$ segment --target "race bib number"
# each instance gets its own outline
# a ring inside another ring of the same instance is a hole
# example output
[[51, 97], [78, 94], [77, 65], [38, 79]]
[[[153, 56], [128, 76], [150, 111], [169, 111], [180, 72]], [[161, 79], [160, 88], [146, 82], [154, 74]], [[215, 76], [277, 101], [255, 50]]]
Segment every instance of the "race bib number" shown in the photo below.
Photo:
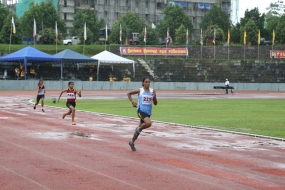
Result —
[[152, 104], [152, 96], [144, 96], [143, 94], [142, 99], [142, 104]]
[[67, 93], [67, 99], [75, 99], [75, 97], [74, 93]]

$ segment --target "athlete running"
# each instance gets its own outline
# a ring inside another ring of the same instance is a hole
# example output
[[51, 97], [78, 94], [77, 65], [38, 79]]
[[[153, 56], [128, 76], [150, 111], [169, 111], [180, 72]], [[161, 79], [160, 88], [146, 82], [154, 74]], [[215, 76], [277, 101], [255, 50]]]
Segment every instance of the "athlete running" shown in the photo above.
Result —
[[[129, 141], [129, 144], [132, 150], [132, 151], [136, 151], [135, 145], [134, 143], [135, 141], [138, 137], [142, 130], [149, 128], [152, 124], [150, 117], [152, 113], [152, 104], [157, 105], [158, 101], [157, 103], [156, 93], [152, 88], [148, 88], [150, 87], [150, 78], [145, 76], [142, 80], [142, 85], [143, 87], [139, 89], [131, 91], [132, 92], [127, 93], [127, 95], [133, 107], [137, 107], [137, 113], [139, 118], [140, 118], [140, 122], [139, 125], [135, 130], [132, 140]], [[132, 95], [135, 95], [133, 94], [138, 94], [138, 107], [137, 103], [132, 100]]]
[[45, 91], [45, 86], [43, 84], [43, 80], [39, 80], [37, 91], [37, 95], [36, 102], [34, 106], [34, 110], [35, 110], [37, 105], [38, 105], [40, 100], [41, 100], [42, 112], [45, 112], [44, 107], [43, 109], [44, 105]]
[[68, 89], [62, 91], [58, 99], [58, 104], [59, 102], [61, 97], [64, 92], [68, 93], [67, 94], [66, 106], [70, 109], [69, 110], [68, 112], [63, 114], [62, 117], [63, 120], [66, 116], [71, 114], [72, 118], [72, 125], [76, 125], [76, 123], [74, 119], [75, 117], [76, 98], [76, 95], [77, 93], [80, 98], [81, 96], [81, 91], [76, 91], [78, 90], [74, 89], [74, 82], [69, 82], [68, 85]]

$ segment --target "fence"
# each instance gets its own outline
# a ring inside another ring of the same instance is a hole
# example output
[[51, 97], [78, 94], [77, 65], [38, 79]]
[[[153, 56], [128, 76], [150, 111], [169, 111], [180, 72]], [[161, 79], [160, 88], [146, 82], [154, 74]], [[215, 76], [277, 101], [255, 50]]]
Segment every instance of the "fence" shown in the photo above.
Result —
[[[74, 81], [76, 89], [81, 90], [132, 90], [141, 87], [141, 82], [119, 82], [97, 81]], [[224, 83], [212, 82], [214, 83], [198, 82], [152, 82], [151, 87], [157, 90], [213, 90], [213, 86], [224, 86]], [[285, 91], [285, 83], [231, 83], [230, 85], [234, 87], [236, 91], [250, 90], [255, 91]], [[38, 84], [38, 80], [28, 80], [24, 81], [18, 80], [0, 80], [0, 90], [35, 90]], [[45, 81], [44, 84], [47, 90], [62, 90], [68, 88], [68, 81]]]

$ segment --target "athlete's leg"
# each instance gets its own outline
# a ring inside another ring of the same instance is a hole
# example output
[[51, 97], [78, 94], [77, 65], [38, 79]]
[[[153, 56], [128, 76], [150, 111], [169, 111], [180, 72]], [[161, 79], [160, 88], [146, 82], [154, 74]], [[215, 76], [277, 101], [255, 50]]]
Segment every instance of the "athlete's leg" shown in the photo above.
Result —
[[36, 102], [34, 106], [34, 109], [36, 109], [36, 105], [38, 105], [40, 100], [38, 95], [37, 94], [36, 101]]
[[72, 118], [72, 124], [75, 125], [76, 124], [74, 120], [75, 116], [75, 108], [72, 106], [70, 106], [71, 111], [72, 113], [71, 112], [72, 116], [71, 114]]
[[140, 127], [140, 131], [142, 131], [144, 129], [149, 128], [152, 124], [152, 123], [149, 117], [145, 117], [143, 120], [144, 122]]
[[[136, 142], [135, 141], [138, 137], [141, 131], [141, 129], [140, 129], [143, 124], [140, 120], [140, 122], [139, 125], [136, 129], [132, 139], [132, 142]], [[140, 131], [137, 131], [138, 130]]]
[[41, 101], [41, 106], [44, 107], [44, 98], [42, 98]]
[[62, 119], [63, 119], [67, 116], [65, 115], [70, 115], [72, 113], [72, 109], [71, 111], [70, 107], [72, 107], [71, 105], [69, 108], [69, 110], [68, 112], [63, 114]]
[[44, 98], [41, 99], [42, 112], [45, 112], [43, 108], [44, 106]]

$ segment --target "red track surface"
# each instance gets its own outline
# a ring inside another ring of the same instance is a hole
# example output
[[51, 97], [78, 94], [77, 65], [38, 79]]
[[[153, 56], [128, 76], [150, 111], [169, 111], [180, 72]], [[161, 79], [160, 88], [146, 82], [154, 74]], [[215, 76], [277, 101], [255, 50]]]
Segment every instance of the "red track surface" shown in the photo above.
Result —
[[[285, 142], [219, 132], [210, 130], [199, 129], [154, 122], [152, 127], [142, 133], [136, 143], [137, 152], [131, 152], [128, 142], [132, 136], [134, 130], [138, 123], [138, 119], [132, 119], [82, 112], [76, 112], [76, 126], [72, 126], [70, 116], [63, 120], [60, 115], [67, 110], [52, 108], [47, 108], [45, 113], [41, 112], [40, 107], [34, 111], [32, 106], [21, 102], [27, 98], [34, 98], [34, 92], [21, 92], [21, 96], [16, 92], [0, 92], [0, 189], [115, 189], [285, 189]], [[105, 96], [108, 91], [84, 92], [95, 96]], [[181, 95], [182, 91], [166, 92], [174, 96]], [[50, 95], [58, 96], [59, 92], [49, 92]], [[282, 93], [272, 93], [278, 97], [282, 97]], [[119, 92], [122, 96], [126, 94], [123, 90]], [[263, 93], [253, 93], [259, 96]]]

